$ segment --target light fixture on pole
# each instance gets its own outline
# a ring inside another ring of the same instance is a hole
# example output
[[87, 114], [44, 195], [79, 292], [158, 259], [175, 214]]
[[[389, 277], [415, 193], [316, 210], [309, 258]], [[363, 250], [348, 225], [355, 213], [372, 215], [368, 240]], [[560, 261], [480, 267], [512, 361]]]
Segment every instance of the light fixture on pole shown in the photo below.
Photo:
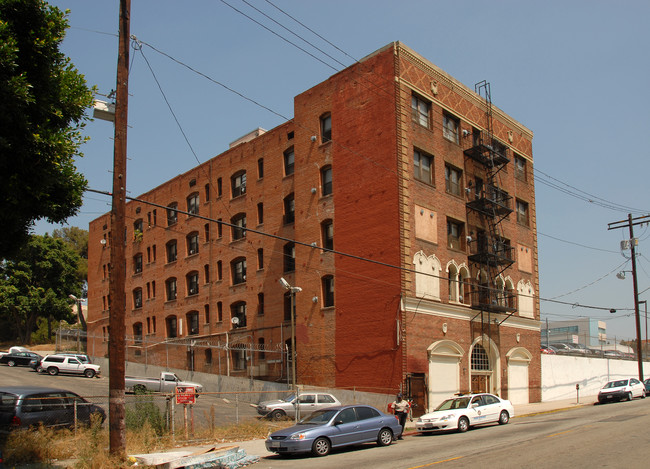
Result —
[[295, 420], [298, 421], [299, 417], [298, 395], [296, 391], [296, 353], [295, 316], [295, 294], [302, 291], [303, 288], [291, 286], [284, 278], [280, 278], [279, 282], [284, 288], [290, 292], [290, 296], [291, 336], [291, 358], [292, 388], [296, 401], [296, 405]]

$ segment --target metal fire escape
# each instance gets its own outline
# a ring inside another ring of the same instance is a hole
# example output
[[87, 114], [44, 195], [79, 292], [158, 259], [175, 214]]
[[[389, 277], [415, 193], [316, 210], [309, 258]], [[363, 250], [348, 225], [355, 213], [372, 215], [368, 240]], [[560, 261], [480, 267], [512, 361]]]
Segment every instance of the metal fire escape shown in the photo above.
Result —
[[492, 107], [489, 82], [483, 81], [475, 85], [475, 92], [486, 99], [486, 130], [475, 129], [471, 136], [466, 135], [467, 144], [463, 154], [473, 162], [475, 181], [468, 181], [466, 209], [468, 223], [471, 227], [468, 259], [472, 266], [478, 280], [471, 290], [471, 304], [473, 309], [479, 310], [473, 322], [477, 324], [480, 316], [481, 334], [488, 334], [516, 310], [516, 299], [513, 291], [509, 291], [504, 284], [497, 284], [495, 279], [514, 263], [514, 251], [509, 240], [504, 237], [502, 223], [513, 212], [511, 195], [500, 187], [500, 174], [509, 162], [507, 147], [496, 139], [493, 134]]

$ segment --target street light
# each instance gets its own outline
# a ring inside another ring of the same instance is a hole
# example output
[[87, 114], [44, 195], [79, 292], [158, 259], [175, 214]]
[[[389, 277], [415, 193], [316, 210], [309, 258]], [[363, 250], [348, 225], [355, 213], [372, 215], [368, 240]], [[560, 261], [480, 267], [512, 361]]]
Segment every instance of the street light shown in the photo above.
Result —
[[85, 331], [87, 330], [87, 327], [85, 319], [83, 315], [82, 306], [82, 299], [78, 298], [74, 295], [72, 294], [68, 294], [69, 298], [73, 300], [77, 306], [77, 311], [79, 320], [82, 326], [82, 330]]
[[290, 292], [290, 296], [291, 302], [290, 306], [291, 324], [291, 343], [292, 387], [296, 401], [296, 405], [295, 420], [298, 421], [299, 415], [298, 394], [296, 391], [296, 351], [295, 322], [295, 294], [302, 291], [303, 288], [291, 286], [284, 278], [280, 278], [279, 282], [284, 288]]

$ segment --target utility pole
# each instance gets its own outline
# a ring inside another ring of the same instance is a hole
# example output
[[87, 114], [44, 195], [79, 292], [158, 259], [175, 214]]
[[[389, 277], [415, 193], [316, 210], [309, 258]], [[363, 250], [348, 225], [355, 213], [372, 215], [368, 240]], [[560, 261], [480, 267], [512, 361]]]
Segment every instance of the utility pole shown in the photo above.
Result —
[[639, 306], [638, 290], [636, 264], [636, 258], [635, 247], [636, 241], [634, 237], [633, 226], [648, 222], [649, 216], [638, 217], [633, 219], [631, 214], [628, 214], [628, 219], [608, 224], [608, 230], [623, 228], [629, 228], [632, 266], [635, 313], [636, 337], [636, 348], [638, 367], [639, 380], [643, 383], [643, 362], [641, 348], [641, 332]]
[[125, 282], [126, 273], [125, 260], [126, 227], [125, 222], [127, 125], [128, 121], [128, 71], [130, 44], [130, 0], [120, 0], [119, 25], [119, 36], [114, 135], [114, 159], [111, 222], [112, 239], [110, 255], [110, 276], [109, 289], [110, 293], [109, 340], [109, 432], [110, 454], [124, 460], [126, 454], [125, 399], [125, 311], [126, 305]]

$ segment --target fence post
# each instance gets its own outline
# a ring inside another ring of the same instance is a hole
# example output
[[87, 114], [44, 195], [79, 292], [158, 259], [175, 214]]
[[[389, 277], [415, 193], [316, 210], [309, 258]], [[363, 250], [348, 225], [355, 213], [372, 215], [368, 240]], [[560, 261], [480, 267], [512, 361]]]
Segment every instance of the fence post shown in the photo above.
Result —
[[238, 393], [235, 393], [236, 407], [236, 423], [239, 424], [239, 408], [238, 397]]
[[74, 432], [75, 436], [77, 435], [78, 419], [78, 414], [77, 399], [73, 399], [73, 403], [74, 421]]
[[175, 399], [174, 395], [172, 395], [170, 401], [171, 399], [171, 425], [172, 441], [176, 440], [175, 439]]

